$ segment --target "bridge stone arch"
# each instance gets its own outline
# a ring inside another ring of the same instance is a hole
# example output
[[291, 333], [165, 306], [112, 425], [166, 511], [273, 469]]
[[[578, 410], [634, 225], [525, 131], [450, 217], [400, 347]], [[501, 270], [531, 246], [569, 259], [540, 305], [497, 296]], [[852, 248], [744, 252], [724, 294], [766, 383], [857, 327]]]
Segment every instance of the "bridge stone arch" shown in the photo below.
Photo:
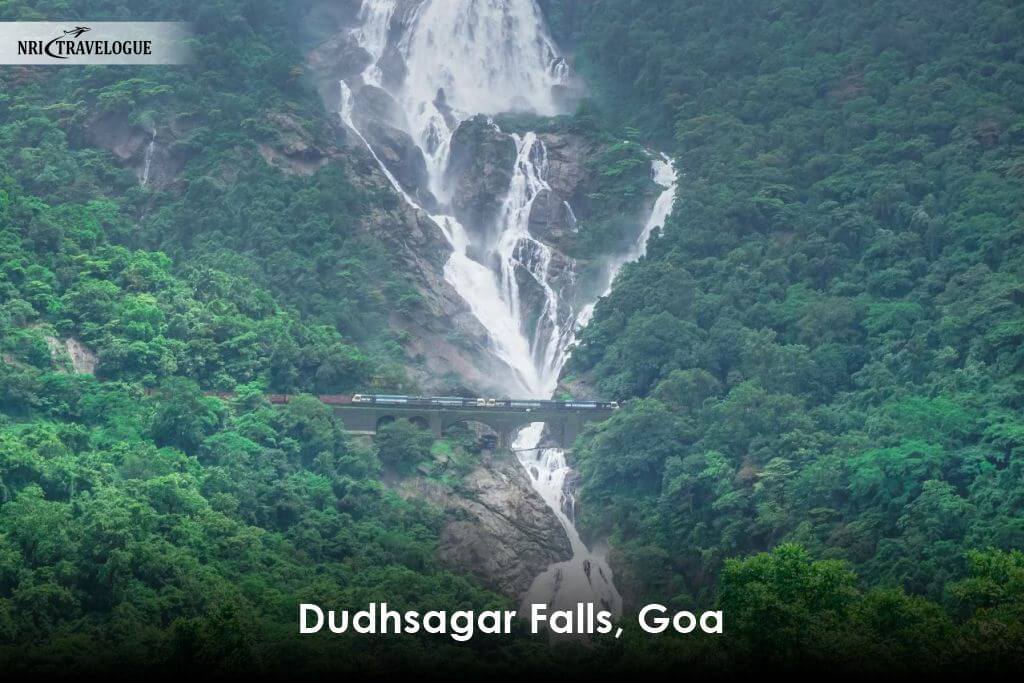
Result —
[[484, 448], [492, 450], [498, 445], [501, 439], [500, 430], [475, 416], [468, 416], [460, 418], [458, 417], [441, 420], [441, 435], [446, 437], [457, 436], [463, 427], [466, 433], [476, 439], [477, 444]]
[[439, 439], [448, 427], [461, 423], [479, 423], [498, 433], [499, 448], [509, 448], [516, 430], [536, 422], [546, 423], [551, 439], [565, 447], [570, 447], [585, 422], [607, 419], [612, 411], [577, 411], [564, 409], [532, 411], [474, 407], [429, 409], [418, 406], [414, 407], [346, 404], [332, 406], [348, 431], [361, 434], [374, 435], [380, 427], [399, 418], [405, 418], [423, 428], [428, 428]]
[[386, 425], [394, 422], [398, 419], [405, 419], [420, 429], [426, 430], [431, 428], [431, 421], [429, 416], [417, 414], [391, 413], [388, 413], [377, 416], [375, 430], [378, 430]]

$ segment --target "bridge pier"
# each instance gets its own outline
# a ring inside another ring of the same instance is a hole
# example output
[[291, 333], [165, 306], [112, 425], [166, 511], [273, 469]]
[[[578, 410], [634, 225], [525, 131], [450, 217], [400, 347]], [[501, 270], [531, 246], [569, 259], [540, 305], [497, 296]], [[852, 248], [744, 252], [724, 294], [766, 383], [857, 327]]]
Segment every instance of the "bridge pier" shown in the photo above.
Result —
[[561, 426], [562, 427], [561, 442], [566, 449], [571, 448], [575, 440], [582, 428], [582, 422], [578, 415], [569, 414], [565, 416]]
[[501, 450], [506, 450], [511, 449], [513, 429], [511, 428], [501, 428], [497, 430], [498, 440], [497, 446]]
[[430, 413], [429, 421], [431, 431], [434, 437], [440, 439], [443, 435], [443, 415], [439, 412]]

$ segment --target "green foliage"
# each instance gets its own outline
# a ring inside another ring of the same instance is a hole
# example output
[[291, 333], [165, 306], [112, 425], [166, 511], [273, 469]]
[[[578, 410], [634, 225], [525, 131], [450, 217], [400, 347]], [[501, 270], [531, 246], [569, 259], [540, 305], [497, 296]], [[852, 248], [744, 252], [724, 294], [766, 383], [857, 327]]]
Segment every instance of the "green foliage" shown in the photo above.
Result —
[[430, 456], [433, 438], [430, 432], [404, 418], [400, 418], [380, 427], [375, 439], [378, 454], [384, 464], [401, 471], [408, 471], [418, 463]]
[[[1024, 404], [1021, 324], [1024, 319], [1021, 166], [1024, 72], [1010, 65], [1023, 48], [1020, 4], [1005, 1], [824, 3], [789, 0], [775, 3], [545, 0], [557, 37], [570, 44], [596, 95], [581, 110], [600, 125], [632, 126], [674, 156], [681, 174], [674, 212], [641, 261], [626, 267], [584, 331], [566, 371], [627, 404], [613, 419], [583, 434], [574, 455], [581, 475], [581, 523], [588, 534], [608, 533], [621, 554], [615, 578], [641, 602], [669, 596], [712, 604], [716, 597], [752, 625], [788, 599], [776, 570], [794, 548], [740, 564], [728, 559], [798, 542], [823, 573], [845, 560], [867, 586], [883, 586], [841, 609], [813, 609], [775, 634], [778, 643], [750, 640], [752, 650], [823, 661], [833, 651], [866, 652], [837, 631], [864, 619], [908, 635], [921, 623], [921, 639], [904, 656], [950, 662], [934, 646], [947, 636], [936, 603], [957, 617], [958, 644], [978, 650], [993, 666], [1019, 661], [1019, 597], [1008, 597], [997, 624], [983, 621], [981, 572], [1006, 573], [1022, 546], [1021, 408]], [[807, 600], [823, 598], [828, 586], [803, 585]], [[763, 565], [774, 568], [755, 580], [746, 576]], [[643, 444], [644, 459], [633, 459], [631, 444]], [[1001, 634], [984, 644], [980, 627]], [[893, 662], [899, 649], [878, 656]]]
[[[627, 266], [582, 335], [568, 372], [627, 405], [611, 419], [585, 432], [576, 446], [582, 530], [611, 536], [617, 584], [635, 605], [651, 599], [688, 609], [718, 605], [726, 614], [725, 639], [626, 637], [583, 654], [518, 638], [463, 647], [425, 638], [296, 639], [293, 612], [300, 601], [348, 608], [384, 598], [397, 609], [492, 608], [507, 602], [436, 565], [440, 511], [400, 496], [378, 481], [384, 465], [405, 474], [418, 465], [448, 484], [471, 465], [476, 442], [465, 433], [437, 442], [404, 420], [384, 427], [375, 448], [349, 438], [327, 407], [309, 395], [274, 409], [261, 398], [266, 390], [322, 392], [406, 388], [399, 338], [387, 328], [389, 313], [415, 314], [421, 300], [382, 238], [365, 230], [366, 219], [397, 207], [394, 195], [364, 188], [338, 154], [295, 171], [267, 161], [297, 138], [323, 149], [338, 148], [317, 95], [301, 77], [295, 3], [282, 0], [146, 3], [13, 0], [0, 8], [2, 20], [192, 20], [198, 29], [196, 65], [180, 68], [10, 68], [0, 74], [0, 668], [8, 669], [367, 670], [486, 663], [493, 668], [592, 666], [634, 674], [639, 666], [724, 670], [801, 665], [876, 672], [1022, 667], [1024, 501], [1024, 294], [1021, 231], [1024, 80], [1021, 7], [1009, 0], [841, 3], [809, 1], [542, 0], [541, 4], [594, 90], [574, 116], [543, 122], [520, 115], [502, 123], [580, 132], [604, 146], [587, 163], [596, 184], [574, 202], [583, 218], [569, 251], [583, 259], [623, 246], [620, 228], [651, 193], [644, 143], [672, 154], [682, 174], [674, 213], [640, 262]], [[142, 186], [135, 171], [96, 142], [111, 130], [159, 137], [170, 178]], [[74, 373], [58, 347], [72, 337], [96, 354], [98, 381]], [[236, 391], [231, 403], [202, 394], [200, 388]]]
[[[469, 657], [473, 650], [415, 638], [323, 640], [295, 637], [295, 608], [302, 601], [346, 608], [384, 599], [398, 609], [506, 607], [506, 600], [440, 568], [434, 557], [443, 518], [431, 505], [403, 500], [379, 482], [381, 463], [373, 447], [349, 439], [331, 411], [313, 396], [299, 396], [277, 410], [262, 399], [267, 391], [340, 393], [370, 388], [405, 390], [402, 351], [386, 324], [391, 306], [414, 314], [419, 297], [395, 264], [394, 251], [364, 229], [368, 210], [387, 210], [396, 200], [355, 188], [345, 161], [337, 158], [305, 173], [290, 173], [265, 161], [262, 151], [287, 145], [292, 132], [327, 150], [334, 136], [317, 93], [299, 78], [303, 56], [294, 40], [297, 14], [291, 2], [77, 3], [4, 3], [0, 19], [190, 20], [197, 29], [195, 65], [177, 68], [16, 68], [0, 70], [0, 612], [0, 670], [274, 670], [386, 666], [433, 656], [439, 663]], [[163, 145], [162, 179], [142, 185], [134, 170], [141, 157], [122, 158], [103, 150], [142, 135]], [[69, 338], [96, 356], [95, 378], [76, 374], [61, 348]], [[414, 438], [384, 448], [397, 459], [418, 459], [431, 444]], [[202, 393], [212, 389], [236, 392], [232, 404]]]
[[[3, 346], [27, 324], [49, 323], [62, 336], [73, 335], [98, 354], [100, 376], [153, 383], [184, 373], [206, 388], [231, 389], [236, 382], [258, 381], [282, 391], [348, 392], [368, 387], [408, 389], [400, 364], [404, 357], [387, 326], [386, 312], [391, 305], [411, 312], [419, 304], [415, 291], [395, 267], [393, 252], [363, 229], [362, 218], [381, 198], [356, 189], [343, 160], [312, 167], [310, 175], [290, 173], [265, 161], [261, 150], [285, 146], [298, 134], [325, 149], [333, 143], [318, 94], [293, 73], [303, 56], [293, 41], [280, 40], [281, 32], [298, 31], [295, 13], [286, 2], [225, 2], [132, 6], [131, 18], [196, 21], [195, 65], [177, 68], [5, 70], [0, 76], [7, 99], [0, 109], [0, 236]], [[155, 163], [168, 178], [142, 186], [130, 168], [141, 165], [141, 147], [125, 160], [92, 146], [128, 147], [150, 134], [165, 147]], [[75, 13], [66, 3], [11, 3], [0, 11], [6, 21], [49, 11], [49, 17]], [[88, 3], [89, 20], [123, 20], [129, 10], [117, 2]], [[37, 343], [35, 357], [23, 353], [24, 361], [37, 364], [45, 357]]]
[[[505, 601], [439, 568], [433, 556], [442, 519], [436, 508], [397, 496], [374, 478], [379, 468], [374, 452], [347, 439], [331, 411], [313, 397], [300, 397], [280, 408], [272, 408], [256, 395], [241, 396], [233, 405], [203, 396], [185, 379], [168, 380], [152, 397], [141, 397], [135, 387], [81, 380], [72, 392], [60, 376], [36, 373], [37, 404], [60, 398], [60, 407], [35, 411], [32, 421], [0, 426], [0, 662], [5, 670], [52, 666], [65, 659], [78, 667], [186, 668], [281, 671], [290, 663], [348, 668], [350, 657], [378, 666], [412, 648], [417, 657], [428, 657], [415, 637], [326, 641], [295, 636], [295, 606], [304, 601], [344, 608], [384, 600], [397, 609], [485, 609], [505, 606]], [[152, 438], [144, 434], [110, 440], [127, 423], [151, 426]], [[451, 644], [432, 644], [438, 662], [459, 654]], [[424, 446], [420, 431], [405, 435], [414, 447]], [[381, 448], [400, 457], [394, 438]]]

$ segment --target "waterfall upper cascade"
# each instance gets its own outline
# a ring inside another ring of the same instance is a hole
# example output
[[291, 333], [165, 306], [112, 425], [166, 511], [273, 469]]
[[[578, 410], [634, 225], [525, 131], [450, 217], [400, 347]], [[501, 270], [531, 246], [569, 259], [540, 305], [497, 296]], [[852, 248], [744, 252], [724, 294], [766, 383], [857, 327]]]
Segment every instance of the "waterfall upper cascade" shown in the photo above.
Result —
[[[544, 115], [558, 114], [558, 92], [568, 77], [568, 68], [549, 35], [535, 0], [363, 0], [352, 35], [371, 60], [357, 78], [340, 82], [340, 117], [366, 145], [400, 195], [409, 203], [429, 212], [453, 248], [443, 274], [488, 332], [493, 352], [510, 370], [503, 383], [510, 395], [550, 398], [578, 326], [589, 319], [593, 303], [574, 310], [552, 282], [552, 248], [530, 234], [530, 214], [535, 199], [550, 188], [547, 180], [548, 154], [543, 141], [533, 131], [513, 136], [515, 156], [506, 193], [491, 226], [463, 225], [450, 210], [452, 187], [447, 174], [452, 138], [461, 123], [474, 116], [523, 111]], [[572, 495], [564, 489], [569, 470], [560, 449], [536, 449], [542, 438], [542, 424], [521, 431], [515, 443], [532, 483], [558, 517], [572, 543], [573, 559], [553, 566], [535, 580], [523, 603], [543, 602], [558, 608], [591, 601], [618, 614], [622, 604], [602, 553], [588, 550], [574, 527]], [[372, 94], [385, 91], [393, 104], [390, 118], [413, 142], [425, 165], [427, 187], [410, 191], [356, 124], [354, 99], [364, 89]], [[674, 193], [675, 174], [669, 162], [659, 159], [653, 163], [654, 179], [664, 189], [636, 247], [610, 266], [610, 279], [621, 264], [642, 254], [648, 233], [666, 219]], [[524, 300], [524, 286], [530, 287], [529, 306]], [[565, 203], [566, 213], [576, 219], [571, 206]]]

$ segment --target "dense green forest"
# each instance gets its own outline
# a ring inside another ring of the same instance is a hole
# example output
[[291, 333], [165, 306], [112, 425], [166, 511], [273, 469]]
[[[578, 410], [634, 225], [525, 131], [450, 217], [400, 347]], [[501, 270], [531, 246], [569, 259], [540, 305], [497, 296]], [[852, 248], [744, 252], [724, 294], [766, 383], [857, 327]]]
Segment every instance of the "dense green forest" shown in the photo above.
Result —
[[[383, 246], [353, 228], [361, 213], [397, 200], [352, 187], [343, 159], [303, 178], [268, 165], [254, 150], [281, 133], [266, 124], [267, 112], [285, 112], [317, 136], [327, 135], [320, 97], [295, 74], [303, 59], [296, 43], [275, 37], [296, 28], [290, 2], [225, 2], [208, 3], [10, 2], [0, 5], [0, 19], [194, 19], [199, 30], [196, 65], [182, 68], [99, 68], [5, 67], [0, 70], [0, 555], [0, 669], [151, 668], [268, 670], [401, 667], [428, 660], [463, 663], [473, 651], [415, 639], [294, 639], [296, 605], [305, 600], [345, 607], [384, 597], [400, 608], [507, 606], [508, 601], [438, 567], [433, 555], [442, 519], [436, 507], [403, 499], [379, 482], [382, 466], [403, 467], [424, 456], [422, 436], [398, 425], [376, 447], [349, 440], [330, 411], [312, 397], [274, 409], [262, 399], [263, 391], [343, 391], [369, 387], [402, 388], [406, 381], [383, 312], [417, 305]], [[86, 139], [96, 116], [160, 131], [172, 120], [183, 131], [172, 152], [185, 160], [179, 185], [159, 189], [140, 186], [138, 176]], [[49, 345], [71, 336], [96, 353], [96, 378], [73, 373]], [[232, 404], [200, 394], [199, 387], [237, 391]]]
[[[275, 31], [296, 24], [287, 3], [154, 3], [148, 8], [114, 2], [74, 3], [75, 12], [99, 18], [197, 19], [196, 65], [187, 68], [113, 67], [98, 69], [5, 68], [0, 101], [3, 181], [0, 210], [4, 219], [5, 323], [20, 330], [3, 336], [7, 352], [41, 349], [40, 323], [77, 338], [98, 353], [98, 373], [108, 378], [150, 381], [177, 374], [190, 375], [205, 387], [229, 389], [237, 382], [261, 381], [280, 390], [342, 391], [374, 384], [393, 389], [404, 385], [399, 349], [386, 325], [385, 310], [415, 306], [415, 296], [380, 243], [355, 230], [357, 219], [375, 206], [394, 204], [396, 198], [353, 188], [342, 162], [329, 164], [307, 178], [287, 173], [262, 161], [256, 147], [276, 142], [283, 133], [269, 117], [286, 115], [317, 138], [329, 137], [322, 105], [312, 88], [298, 77], [302, 56], [296, 43], [276, 41]], [[176, 132], [170, 152], [183, 168], [175, 186], [146, 188], [111, 155], [89, 145], [90, 131], [105, 126]], [[4, 19], [30, 20], [67, 14], [71, 3], [4, 3]]]
[[[295, 605], [306, 600], [345, 608], [378, 599], [409, 609], [508, 607], [511, 602], [438, 565], [435, 555], [443, 519], [436, 506], [399, 496], [381, 478], [406, 474], [433, 452], [464, 452], [458, 437], [438, 442], [400, 422], [371, 444], [348, 437], [330, 411], [310, 397], [272, 408], [264, 391], [411, 390], [387, 312], [416, 310], [417, 298], [386, 245], [358, 229], [359, 218], [399, 199], [361, 186], [342, 156], [307, 175], [285, 174], [258, 153], [283, 135], [267, 114], [283, 115], [325, 146], [333, 135], [317, 92], [303, 79], [295, 4], [287, 0], [124, 1], [11, 0], [0, 4], [0, 20], [104, 19], [192, 20], [199, 29], [196, 65], [180, 68], [1, 68], [0, 89], [0, 670], [88, 668], [382, 670], [421, 667], [637, 671], [640, 667], [832, 666], [871, 671], [1021, 666], [1024, 659], [1024, 227], [1021, 223], [1024, 174], [1024, 10], [1013, 1], [936, 2], [544, 0], [540, 3], [592, 91], [575, 115], [552, 125], [631, 139], [594, 163], [608, 166], [608, 193], [591, 198], [605, 218], [582, 236], [581, 254], [611, 243], [627, 194], [641, 191], [639, 143], [671, 153], [681, 173], [676, 210], [641, 262], [628, 266], [582, 336], [567, 373], [625, 404], [613, 419], [581, 436], [573, 458], [581, 476], [580, 522], [587, 535], [610, 538], [617, 583], [632, 608], [651, 600], [682, 609], [715, 605], [726, 613], [726, 637], [652, 638], [629, 630], [622, 640], [554, 650], [525, 634], [458, 645], [442, 638], [295, 638]], [[181, 176], [170, 186], [140, 186], [138, 175], [89, 141], [96, 120], [172, 135]], [[71, 337], [95, 352], [97, 378], [72, 373], [50, 347]], [[232, 402], [204, 395], [200, 389], [234, 390]]]
[[[748, 606], [750, 616], [789, 630], [788, 615], [772, 612], [768, 557], [740, 571], [731, 559], [791, 542], [820, 562], [841, 561], [856, 573], [869, 608], [891, 599], [906, 605], [887, 614], [893, 630], [948, 616], [956, 633], [924, 628], [939, 662], [958, 638], [1020, 661], [1024, 602], [1020, 581], [1024, 543], [1024, 131], [1024, 9], [1017, 2], [691, 2], [545, 2], [561, 40], [569, 42], [606, 115], [670, 147], [682, 175], [673, 215], [642, 261], [627, 267], [583, 334], [569, 370], [628, 407], [583, 439], [576, 454], [583, 522], [591, 535], [611, 534], [617, 555], [617, 583], [639, 603], [668, 595], [678, 604], [735, 600], [736, 580], [768, 584], [763, 604]], [[821, 598], [816, 619], [838, 619], [817, 629], [838, 641], [844, 610]], [[990, 578], [988, 590], [969, 577], [980, 570]]]

